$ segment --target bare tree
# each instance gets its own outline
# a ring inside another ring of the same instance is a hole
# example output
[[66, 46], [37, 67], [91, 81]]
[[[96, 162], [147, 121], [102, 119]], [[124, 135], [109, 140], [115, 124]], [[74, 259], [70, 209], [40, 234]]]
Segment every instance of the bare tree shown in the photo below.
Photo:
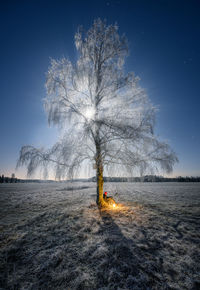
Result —
[[128, 52], [127, 41], [124, 36], [119, 37], [117, 25], [107, 25], [105, 21], [97, 19], [86, 33], [80, 28], [75, 35], [75, 43], [79, 58], [74, 66], [68, 59], [64, 58], [58, 61], [52, 60], [48, 71], [46, 84], [47, 94], [44, 104], [48, 117], [49, 124], [58, 125], [62, 132], [62, 138], [49, 150], [35, 148], [31, 146], [23, 146], [21, 150], [18, 165], [27, 165], [29, 175], [40, 165], [47, 171], [48, 165], [55, 170], [57, 177], [71, 176], [80, 168], [81, 164], [89, 160], [91, 165], [95, 164], [97, 180], [97, 204], [101, 206], [105, 205], [103, 197], [103, 172], [108, 169], [111, 173], [115, 167], [131, 172], [134, 168], [138, 168], [143, 172], [150, 168], [152, 170], [160, 167], [168, 172], [172, 171], [173, 165], [177, 161], [177, 157], [167, 144], [158, 140], [154, 134], [155, 107], [151, 103], [145, 92], [138, 84], [139, 78], [132, 73], [126, 74], [124, 70], [124, 61]]

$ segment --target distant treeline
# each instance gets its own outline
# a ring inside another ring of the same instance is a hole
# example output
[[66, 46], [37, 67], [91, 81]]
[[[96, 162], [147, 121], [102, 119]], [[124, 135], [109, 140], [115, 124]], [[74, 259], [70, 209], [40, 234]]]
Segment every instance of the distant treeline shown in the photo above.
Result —
[[[189, 176], [184, 177], [180, 176], [171, 178], [167, 177], [152, 175], [145, 175], [147, 176], [139, 177], [104, 177], [104, 182], [200, 182], [200, 177], [192, 177], [194, 176], [188, 177]], [[4, 175], [0, 176], [0, 183], [40, 183], [44, 182], [49, 183], [54, 182], [58, 182], [60, 181], [51, 180], [31, 179], [20, 179], [13, 177], [4, 177]], [[81, 179], [66, 180], [62, 180], [62, 182], [96, 182], [96, 176], [86, 179], [81, 178]]]
[[3, 175], [1, 176], [0, 174], [0, 183], [16, 183], [17, 182], [17, 178], [13, 177], [6, 177]]
[[[137, 177], [104, 177], [104, 182], [200, 182], [200, 177], [187, 177], [189, 176], [184, 177], [180, 176], [171, 178], [167, 177], [152, 175], [145, 175], [147, 176]], [[93, 178], [88, 179], [88, 181], [96, 181], [96, 177], [91, 177]]]
[[[161, 176], [151, 175], [145, 175], [147, 176], [137, 177], [104, 177], [104, 182], [200, 182], [200, 177], [187, 177], [189, 176], [183, 177], [182, 176], [170, 178]], [[69, 180], [67, 181], [74, 182], [96, 182], [96, 178], [95, 176], [87, 179], [77, 179]]]
[[53, 182], [57, 182], [53, 180], [49, 180], [33, 179], [20, 179], [13, 177], [7, 177], [3, 175], [1, 176], [0, 174], [0, 183], [34, 183], [32, 182], [37, 183], [48, 182], [46, 183]]

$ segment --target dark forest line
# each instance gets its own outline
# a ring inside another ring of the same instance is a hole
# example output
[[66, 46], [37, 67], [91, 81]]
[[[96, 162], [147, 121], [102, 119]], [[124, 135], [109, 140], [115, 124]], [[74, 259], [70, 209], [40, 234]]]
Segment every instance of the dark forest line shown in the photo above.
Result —
[[[152, 175], [145, 175], [147, 176], [137, 177], [104, 177], [104, 182], [200, 182], [200, 177], [198, 176], [196, 177], [190, 176], [182, 177], [184, 176], [172, 177], [167, 177]], [[53, 182], [96, 182], [96, 178], [95, 176], [87, 179], [77, 178], [78, 179], [62, 180], [52, 180], [32, 179], [21, 179], [13, 177], [7, 177], [3, 175], [1, 176], [0, 174], [0, 183], [32, 183], [30, 182], [39, 183], [44, 182], [48, 183]]]

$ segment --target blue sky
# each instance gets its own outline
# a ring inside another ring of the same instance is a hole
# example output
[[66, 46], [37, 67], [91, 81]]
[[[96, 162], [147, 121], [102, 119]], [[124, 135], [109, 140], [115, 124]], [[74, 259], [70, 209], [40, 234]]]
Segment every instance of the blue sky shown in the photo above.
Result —
[[[76, 61], [76, 52], [74, 44], [74, 35], [79, 25], [83, 25], [87, 30], [96, 18], [106, 19], [109, 24], [118, 22], [120, 34], [125, 33], [128, 39], [130, 51], [126, 64], [126, 71], [133, 71], [141, 78], [140, 85], [145, 88], [151, 100], [159, 109], [157, 115], [156, 132], [163, 140], [167, 140], [178, 155], [179, 163], [175, 166], [173, 175], [200, 175], [200, 155], [199, 151], [200, 139], [200, 84], [200, 20], [199, 16], [200, 2], [191, 0], [173, 1], [160, 0], [116, 1], [86, 1], [8, 1], [1, 1], [0, 8], [0, 23], [1, 35], [0, 58], [1, 65], [0, 72], [0, 122], [1, 126], [0, 143], [0, 174], [10, 175], [14, 172], [17, 158], [22, 145], [31, 144], [37, 146], [51, 146], [56, 140], [58, 133], [55, 128], [48, 128], [47, 120], [43, 107], [43, 99], [45, 95], [45, 74], [48, 69], [50, 57], [58, 59], [64, 56], [73, 61]], [[24, 177], [26, 172], [22, 169], [16, 172], [17, 176]]]

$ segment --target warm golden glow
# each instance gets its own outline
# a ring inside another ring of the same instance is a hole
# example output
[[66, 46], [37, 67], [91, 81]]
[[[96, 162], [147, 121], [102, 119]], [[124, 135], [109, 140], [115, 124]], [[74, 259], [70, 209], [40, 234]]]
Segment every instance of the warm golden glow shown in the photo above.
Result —
[[116, 204], [113, 204], [114, 209], [116, 206]]

